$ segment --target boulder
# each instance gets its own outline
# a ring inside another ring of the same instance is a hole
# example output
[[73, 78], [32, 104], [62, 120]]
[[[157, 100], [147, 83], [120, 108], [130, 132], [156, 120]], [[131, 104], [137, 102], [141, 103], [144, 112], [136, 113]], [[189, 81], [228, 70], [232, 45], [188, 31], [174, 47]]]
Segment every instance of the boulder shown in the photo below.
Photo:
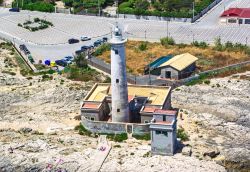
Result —
[[18, 130], [22, 133], [29, 133], [33, 130], [30, 128], [25, 127]]
[[189, 156], [191, 156], [192, 152], [192, 148], [188, 146], [184, 147], [183, 147], [182, 151], [182, 155]]
[[216, 149], [214, 150], [210, 150], [203, 153], [203, 156], [209, 156], [210, 158], [214, 158], [221, 153], [220, 152], [220, 151]]

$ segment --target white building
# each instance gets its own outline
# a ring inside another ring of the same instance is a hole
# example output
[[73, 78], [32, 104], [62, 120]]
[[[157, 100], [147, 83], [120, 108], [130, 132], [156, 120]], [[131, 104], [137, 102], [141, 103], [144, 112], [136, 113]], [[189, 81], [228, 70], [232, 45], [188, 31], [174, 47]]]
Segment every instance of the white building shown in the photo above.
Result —
[[250, 24], [250, 8], [229, 8], [229, 9], [223, 12], [220, 17], [220, 22], [223, 24]]

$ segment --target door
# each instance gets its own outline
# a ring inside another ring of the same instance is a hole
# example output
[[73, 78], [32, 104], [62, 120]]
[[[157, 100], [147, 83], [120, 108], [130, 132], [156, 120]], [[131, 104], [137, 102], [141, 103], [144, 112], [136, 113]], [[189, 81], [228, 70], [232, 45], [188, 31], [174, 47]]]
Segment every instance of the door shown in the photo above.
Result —
[[132, 125], [127, 125], [127, 133], [132, 133], [133, 127]]
[[171, 71], [166, 71], [165, 74], [165, 78], [171, 78]]

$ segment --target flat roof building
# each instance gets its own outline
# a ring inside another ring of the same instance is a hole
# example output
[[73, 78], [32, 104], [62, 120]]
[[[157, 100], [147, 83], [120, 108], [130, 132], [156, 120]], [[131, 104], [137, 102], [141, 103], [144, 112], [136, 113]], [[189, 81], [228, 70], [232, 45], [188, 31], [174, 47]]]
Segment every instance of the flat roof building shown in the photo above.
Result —
[[[152, 119], [154, 113], [147, 113], [147, 109], [153, 111], [171, 108], [171, 97], [170, 93], [171, 87], [167, 86], [155, 86], [133, 85], [128, 85], [128, 96], [129, 112], [130, 122], [134, 122], [147, 123]], [[81, 106], [81, 114], [85, 116], [88, 119], [98, 121], [112, 119], [111, 109], [112, 95], [112, 89], [110, 84], [102, 83], [101, 85], [100, 83], [94, 85], [90, 91], [85, 97]]]

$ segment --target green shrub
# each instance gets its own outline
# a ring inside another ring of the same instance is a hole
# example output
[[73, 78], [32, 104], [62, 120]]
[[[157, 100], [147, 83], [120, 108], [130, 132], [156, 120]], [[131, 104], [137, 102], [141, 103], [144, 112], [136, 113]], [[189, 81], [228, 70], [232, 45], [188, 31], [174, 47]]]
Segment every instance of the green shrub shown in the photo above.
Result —
[[94, 53], [95, 56], [97, 56], [101, 55], [105, 52], [110, 50], [111, 49], [111, 45], [107, 43], [106, 43], [104, 44], [103, 44], [97, 48], [95, 52]]
[[210, 80], [205, 80], [204, 83], [208, 85], [210, 84]]
[[208, 47], [208, 44], [207, 43], [202, 41], [203, 42], [194, 41], [191, 45], [198, 47], [203, 48], [203, 49]]
[[121, 146], [119, 145], [114, 145], [114, 148], [121, 148]]
[[183, 128], [179, 129], [177, 131], [177, 138], [180, 138], [182, 142], [183, 141], [187, 141], [189, 138], [187, 134], [185, 132]]
[[35, 19], [34, 17], [34, 22], [40, 22], [40, 19], [36, 17]]
[[24, 4], [23, 9], [34, 11], [50, 12], [54, 12], [54, 7], [51, 3], [40, 1], [39, 1], [32, 3]]
[[138, 140], [150, 140], [151, 138], [151, 137], [150, 133], [145, 134], [141, 135], [134, 134], [131, 136], [137, 139]]
[[5, 74], [14, 75], [12, 76], [16, 75], [16, 73], [11, 71], [2, 71], [2, 73], [7, 73]]
[[76, 129], [80, 135], [83, 135], [90, 136], [91, 134], [90, 130], [89, 132], [81, 123], [75, 127], [75, 131]]
[[174, 45], [175, 43], [174, 39], [171, 37], [165, 37], [160, 39], [161, 45], [166, 46], [170, 45]]
[[127, 133], [115, 134], [103, 133], [100, 135], [107, 135], [107, 138], [113, 141], [117, 142], [121, 142], [128, 139]]
[[138, 48], [140, 51], [144, 51], [147, 50], [147, 42], [143, 42], [139, 44]]
[[224, 49], [223, 44], [221, 42], [221, 38], [216, 38], [215, 40], [215, 44], [214, 49], [218, 51], [223, 51]]

